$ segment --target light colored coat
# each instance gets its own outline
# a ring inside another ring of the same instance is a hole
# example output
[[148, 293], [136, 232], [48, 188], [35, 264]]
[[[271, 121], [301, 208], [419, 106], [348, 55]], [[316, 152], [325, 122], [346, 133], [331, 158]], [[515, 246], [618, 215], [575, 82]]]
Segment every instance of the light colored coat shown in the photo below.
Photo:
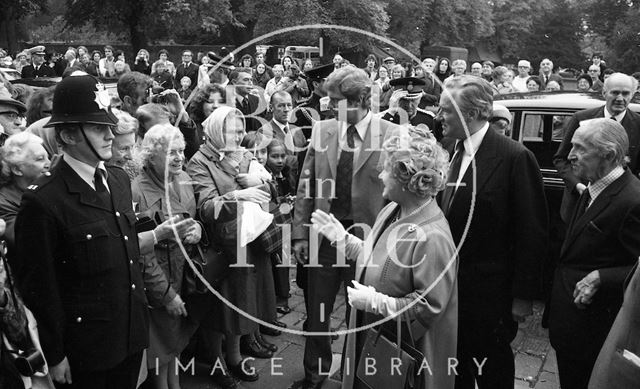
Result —
[[[436, 202], [432, 201], [420, 211], [391, 223], [383, 230], [400, 206], [391, 202], [378, 215], [371, 233], [365, 241], [350, 238], [345, 251], [348, 258], [356, 258], [356, 279], [365, 285], [372, 286], [379, 292], [395, 298], [397, 310], [406, 309], [402, 320], [410, 319], [413, 328], [422, 329], [412, 334], [418, 341], [416, 346], [423, 354], [430, 369], [424, 368], [425, 377], [424, 388], [454, 388], [455, 372], [448, 370], [448, 359], [456, 357], [458, 308], [457, 277], [458, 258], [448, 224]], [[356, 353], [356, 336], [365, 336], [365, 330], [347, 334], [342, 389], [352, 389], [357, 368]], [[352, 309], [349, 322], [351, 330], [356, 324], [357, 310]], [[376, 363], [390, 363], [390, 361], [376, 361]]]
[[[332, 197], [331, 188], [337, 177], [337, 168], [339, 157], [340, 122], [336, 118], [317, 122], [314, 126], [310, 145], [302, 168], [298, 187], [293, 226], [292, 239], [309, 239], [309, 230], [304, 225], [310, 223], [311, 213], [317, 209], [330, 213]], [[400, 131], [400, 127], [377, 117], [373, 116], [354, 165], [352, 183], [352, 204], [353, 222], [372, 226], [380, 209], [385, 205], [382, 197], [383, 185], [378, 176], [383, 167], [383, 160], [381, 152], [383, 142], [392, 134]]]

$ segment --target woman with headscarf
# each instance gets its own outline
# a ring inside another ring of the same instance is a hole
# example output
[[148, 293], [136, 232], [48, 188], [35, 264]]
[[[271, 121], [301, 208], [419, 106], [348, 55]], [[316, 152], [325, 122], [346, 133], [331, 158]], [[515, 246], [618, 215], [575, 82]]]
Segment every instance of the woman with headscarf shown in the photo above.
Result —
[[[226, 106], [219, 106], [203, 123], [205, 142], [187, 164], [187, 172], [193, 180], [199, 218], [204, 222], [209, 238], [221, 245], [225, 257], [234, 262], [244, 257], [248, 266], [230, 267], [219, 287], [220, 294], [236, 307], [252, 317], [256, 317], [269, 322], [275, 319], [275, 294], [271, 272], [269, 255], [257, 241], [251, 242], [239, 251], [237, 249], [239, 213], [247, 207], [243, 203], [265, 204], [271, 200], [269, 185], [260, 176], [249, 173], [251, 164], [258, 163], [251, 152], [239, 146], [246, 132], [244, 118], [239, 110]], [[254, 335], [258, 330], [258, 324], [220, 302], [212, 326], [217, 332], [225, 334], [226, 366], [239, 380], [254, 381], [258, 379], [258, 375], [240, 354], [240, 337], [248, 334], [250, 351], [259, 353], [264, 357], [272, 356], [272, 351], [265, 349]], [[232, 387], [228, 375], [216, 369], [212, 378], [223, 387]], [[222, 365], [222, 337], [219, 333], [214, 340], [214, 353]]]

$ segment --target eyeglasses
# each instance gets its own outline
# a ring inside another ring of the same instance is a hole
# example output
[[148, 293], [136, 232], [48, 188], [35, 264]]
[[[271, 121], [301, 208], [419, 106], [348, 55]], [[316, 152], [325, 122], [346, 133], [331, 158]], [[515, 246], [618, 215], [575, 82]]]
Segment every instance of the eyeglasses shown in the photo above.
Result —
[[3, 111], [5, 112], [0, 112], [0, 115], [6, 116], [12, 120], [15, 120], [19, 118], [21, 119], [25, 117], [24, 116], [23, 114], [19, 114], [15, 112], [11, 111]]

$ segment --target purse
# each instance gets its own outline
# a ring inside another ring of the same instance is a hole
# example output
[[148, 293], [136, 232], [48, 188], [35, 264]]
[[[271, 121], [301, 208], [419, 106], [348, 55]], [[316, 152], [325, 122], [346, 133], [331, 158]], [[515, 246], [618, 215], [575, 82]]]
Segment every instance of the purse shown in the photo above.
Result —
[[2, 336], [3, 346], [9, 361], [12, 363], [18, 373], [26, 379], [38, 375], [42, 377], [46, 376], [48, 372], [44, 356], [39, 348], [39, 341], [37, 332], [31, 330], [33, 326], [35, 329], [35, 319], [29, 311], [19, 303], [15, 290], [12, 277], [5, 254], [6, 252], [6, 245], [5, 241], [0, 241], [0, 255], [7, 277], [7, 284], [11, 292], [11, 297], [16, 305], [16, 309], [24, 309], [29, 329], [29, 346], [24, 349], [21, 349], [12, 344], [4, 334]]
[[226, 276], [229, 269], [230, 262], [222, 250], [212, 245], [204, 247], [199, 244], [196, 245], [197, 251], [194, 255], [187, 259], [187, 265], [183, 272], [182, 293], [187, 296], [192, 295], [209, 293], [209, 288], [195, 272], [194, 269], [213, 287], [217, 287]]
[[366, 388], [375, 389], [388, 389], [392, 388], [405, 389], [421, 388], [424, 380], [424, 373], [418, 374], [419, 367], [424, 359], [424, 354], [415, 348], [411, 326], [407, 325], [410, 340], [410, 344], [402, 340], [401, 333], [402, 321], [398, 316], [397, 323], [396, 341], [380, 327], [367, 329], [366, 338], [356, 370], [356, 377]]

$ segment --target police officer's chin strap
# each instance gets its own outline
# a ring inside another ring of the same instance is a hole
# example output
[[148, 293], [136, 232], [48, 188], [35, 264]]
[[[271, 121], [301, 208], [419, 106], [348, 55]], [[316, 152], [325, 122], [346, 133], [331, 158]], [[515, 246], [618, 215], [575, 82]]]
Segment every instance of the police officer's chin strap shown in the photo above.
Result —
[[93, 154], [97, 157], [98, 160], [103, 161], [108, 161], [102, 158], [98, 153], [91, 142], [86, 135], [83, 124], [81, 122], [80, 125], [80, 131]]

